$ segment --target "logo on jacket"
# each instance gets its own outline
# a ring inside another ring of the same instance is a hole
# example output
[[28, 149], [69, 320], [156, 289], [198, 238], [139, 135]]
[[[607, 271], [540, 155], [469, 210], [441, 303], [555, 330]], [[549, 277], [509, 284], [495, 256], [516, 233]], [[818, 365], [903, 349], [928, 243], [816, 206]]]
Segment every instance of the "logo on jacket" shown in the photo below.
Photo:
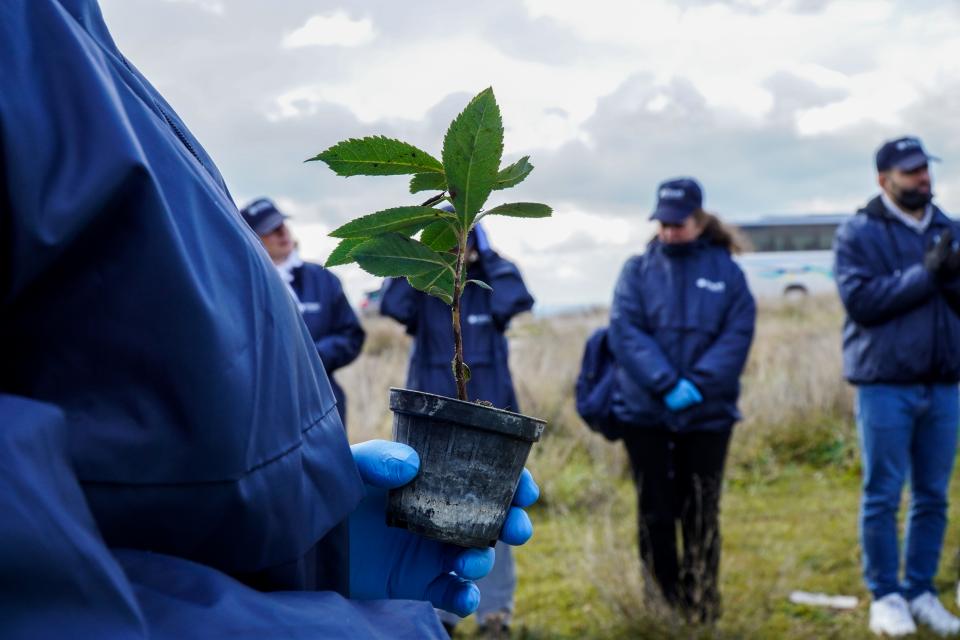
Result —
[[704, 289], [716, 293], [720, 293], [725, 291], [725, 282], [719, 281], [712, 281], [702, 277], [697, 279], [695, 283], [698, 288]]
[[301, 313], [315, 313], [320, 311], [322, 307], [321, 303], [315, 302], [302, 302], [299, 304]]
[[467, 323], [471, 325], [484, 324], [488, 324], [492, 322], [492, 317], [488, 314], [471, 314], [467, 316]]

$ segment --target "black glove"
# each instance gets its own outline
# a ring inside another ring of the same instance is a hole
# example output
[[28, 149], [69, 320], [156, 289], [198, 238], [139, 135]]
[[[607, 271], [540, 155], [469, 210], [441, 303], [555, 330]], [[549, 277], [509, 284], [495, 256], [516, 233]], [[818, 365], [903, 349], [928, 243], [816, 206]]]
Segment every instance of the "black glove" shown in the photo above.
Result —
[[926, 253], [924, 257], [924, 267], [940, 281], [948, 281], [960, 276], [960, 241], [955, 240], [952, 230], [948, 228], [936, 238], [934, 244]]

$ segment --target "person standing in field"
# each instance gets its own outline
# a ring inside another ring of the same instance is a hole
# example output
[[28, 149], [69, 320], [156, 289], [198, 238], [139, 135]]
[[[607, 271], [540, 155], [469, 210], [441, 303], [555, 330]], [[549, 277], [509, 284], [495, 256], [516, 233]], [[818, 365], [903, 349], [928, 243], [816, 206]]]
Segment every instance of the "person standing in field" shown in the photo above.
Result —
[[[667, 605], [695, 623], [713, 623], [720, 615], [718, 576], [720, 555], [719, 508], [725, 462], [733, 424], [741, 418], [737, 408], [739, 381], [753, 339], [756, 307], [741, 270], [731, 257], [739, 248], [735, 235], [715, 216], [702, 209], [702, 188], [693, 178], [677, 178], [660, 184], [653, 216], [660, 228], [644, 253], [628, 259], [616, 284], [609, 331], [609, 343], [618, 367], [613, 409], [631, 462], [638, 494], [639, 550], [649, 591], [660, 594]], [[677, 550], [677, 522], [682, 531], [682, 552]]]
[[[471, 370], [468, 392], [471, 400], [489, 401], [497, 408], [518, 412], [518, 404], [509, 368], [508, 342], [505, 333], [513, 317], [532, 308], [534, 300], [528, 291], [517, 267], [491, 249], [484, 229], [477, 225], [468, 238], [468, 278], [487, 282], [493, 291], [472, 284], [465, 289], [461, 303], [464, 358]], [[451, 397], [458, 396], [450, 367], [453, 359], [453, 335], [450, 309], [440, 300], [415, 289], [404, 279], [388, 279], [385, 284], [380, 309], [381, 313], [402, 323], [413, 339], [407, 382], [407, 388]], [[496, 548], [497, 562], [491, 574], [478, 582], [482, 598], [476, 615], [481, 631], [492, 636], [506, 636], [512, 618], [517, 578], [510, 547], [497, 542]], [[441, 619], [451, 635], [460, 618], [446, 612], [440, 612]]]
[[[952, 306], [960, 289], [960, 256], [957, 249], [955, 224], [933, 203], [928, 155], [917, 137], [905, 137], [885, 142], [875, 154], [880, 193], [837, 230], [834, 244], [836, 281], [847, 315], [843, 331], [843, 362], [845, 378], [856, 386], [856, 417], [862, 450], [863, 476], [860, 524], [864, 580], [872, 595], [869, 626], [875, 633], [897, 636], [915, 632], [917, 621], [944, 635], [960, 633], [960, 621], [940, 604], [933, 581], [939, 562], [947, 518], [947, 492], [957, 445], [960, 362], [960, 319]], [[911, 499], [905, 539], [903, 581], [898, 578], [900, 569], [897, 516], [903, 485], [909, 479]]]
[[292, 234], [285, 221], [287, 217], [268, 198], [258, 198], [242, 209], [241, 215], [254, 232], [258, 235], [276, 269], [296, 301], [327, 374], [336, 399], [341, 420], [346, 428], [347, 406], [344, 392], [333, 376], [334, 371], [353, 362], [360, 354], [365, 338], [365, 333], [347, 299], [338, 278], [331, 272], [320, 265], [306, 262], [301, 259]]

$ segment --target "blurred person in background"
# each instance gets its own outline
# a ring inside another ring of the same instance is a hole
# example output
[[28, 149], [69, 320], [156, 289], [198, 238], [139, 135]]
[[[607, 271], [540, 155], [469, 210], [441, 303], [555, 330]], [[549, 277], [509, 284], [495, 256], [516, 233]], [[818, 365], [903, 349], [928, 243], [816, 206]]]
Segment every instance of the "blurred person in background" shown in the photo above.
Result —
[[[952, 306], [960, 289], [960, 265], [956, 225], [931, 202], [933, 196], [928, 155], [917, 137], [904, 137], [883, 143], [875, 157], [880, 193], [838, 229], [834, 242], [836, 283], [847, 314], [843, 331], [844, 377], [856, 387], [856, 416], [862, 451], [863, 475], [860, 527], [864, 580], [872, 595], [869, 628], [876, 633], [896, 636], [915, 632], [918, 621], [945, 635], [960, 633], [960, 620], [941, 606], [933, 581], [939, 562], [947, 518], [947, 492], [957, 445], [960, 362], [960, 320]], [[910, 480], [911, 500], [904, 547], [903, 580], [899, 580], [900, 566], [897, 514], [905, 481]]]
[[[630, 258], [623, 268], [614, 292], [608, 340], [618, 368], [612, 408], [630, 458], [638, 496], [639, 549], [648, 590], [691, 622], [712, 623], [721, 615], [718, 576], [720, 553], [719, 508], [724, 467], [733, 425], [742, 417], [737, 408], [739, 381], [753, 339], [756, 307], [742, 272], [731, 256], [740, 249], [735, 234], [702, 208], [702, 189], [694, 179], [680, 178], [664, 182], [658, 187], [656, 207], [651, 217], [660, 227], [644, 253]], [[677, 522], [682, 533], [682, 552], [677, 550]]]
[[[508, 342], [505, 333], [513, 316], [532, 309], [534, 302], [516, 266], [499, 255], [491, 248], [484, 229], [478, 224], [468, 237], [468, 257], [467, 278], [485, 281], [493, 291], [469, 284], [462, 295], [461, 308], [464, 360], [472, 370], [467, 389], [471, 400], [490, 401], [494, 407], [516, 412], [519, 408], [509, 368]], [[457, 392], [451, 366], [453, 359], [453, 333], [450, 307], [437, 298], [415, 289], [404, 279], [388, 279], [385, 283], [380, 305], [381, 313], [402, 323], [413, 338], [406, 386], [411, 389], [456, 398]], [[496, 543], [497, 562], [492, 573], [478, 583], [481, 599], [477, 614], [480, 632], [493, 636], [507, 635], [512, 618], [516, 585], [515, 565], [509, 546]], [[441, 619], [451, 635], [460, 618], [446, 612], [440, 612]]]
[[337, 402], [338, 411], [345, 428], [347, 407], [345, 394], [333, 375], [335, 371], [351, 363], [360, 355], [365, 337], [365, 333], [347, 299], [338, 278], [323, 266], [302, 260], [292, 234], [285, 221], [287, 217], [268, 198], [259, 198], [240, 210], [242, 217], [259, 237], [276, 269], [296, 301], [327, 374]]

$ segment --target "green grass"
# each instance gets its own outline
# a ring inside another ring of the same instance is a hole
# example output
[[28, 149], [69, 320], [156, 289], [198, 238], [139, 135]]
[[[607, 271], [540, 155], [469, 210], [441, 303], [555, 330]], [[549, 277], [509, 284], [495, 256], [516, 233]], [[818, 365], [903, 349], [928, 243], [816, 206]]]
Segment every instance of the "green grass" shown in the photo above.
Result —
[[[532, 541], [515, 552], [519, 577], [513, 638], [874, 638], [867, 630], [868, 598], [861, 579], [857, 527], [859, 484], [857, 473], [844, 466], [836, 470], [790, 465], [771, 479], [758, 480], [748, 474], [733, 473], [724, 493], [722, 518], [723, 550], [721, 575], [724, 615], [715, 629], [690, 628], [644, 610], [635, 540], [635, 499], [631, 481], [620, 472], [610, 481], [611, 494], [585, 505], [569, 486], [556, 484], [569, 492], [561, 503], [546, 496], [545, 506], [532, 511], [537, 533]], [[956, 572], [953, 564], [960, 540], [957, 506], [953, 507], [937, 585], [948, 608], [956, 610], [953, 600]], [[857, 595], [861, 603], [855, 611], [840, 611], [794, 605], [787, 600], [791, 590]], [[458, 636], [472, 637], [476, 628], [470, 619], [460, 626]], [[582, 480], [584, 462], [574, 462], [569, 472]], [[952, 489], [953, 505], [960, 504], [960, 486]], [[933, 634], [921, 632], [917, 638], [934, 638]]]
[[[861, 580], [857, 528], [859, 493], [859, 449], [853, 419], [853, 391], [841, 378], [840, 330], [843, 314], [836, 298], [822, 298], [800, 306], [761, 303], [756, 335], [742, 383], [740, 406], [745, 418], [736, 428], [731, 447], [722, 512], [723, 553], [720, 578], [725, 612], [716, 629], [689, 628], [645, 610], [636, 546], [635, 496], [622, 446], [611, 444], [589, 431], [577, 417], [571, 397], [584, 343], [591, 330], [607, 322], [605, 311], [545, 319], [523, 318], [511, 328], [511, 368], [523, 412], [546, 419], [549, 427], [527, 461], [542, 489], [542, 501], [530, 512], [537, 530], [532, 541], [515, 552], [519, 575], [514, 638], [772, 638], [872, 638], [867, 629], [868, 598]], [[367, 356], [337, 375], [350, 391], [351, 437], [355, 442], [374, 437], [389, 437], [391, 418], [383, 389], [404, 382], [409, 342], [398, 325], [383, 321], [368, 324]], [[949, 609], [954, 610], [955, 559], [960, 541], [960, 509], [953, 505], [937, 585]], [[794, 590], [856, 595], [862, 601], [856, 610], [843, 612], [791, 605], [786, 598]], [[476, 625], [470, 618], [460, 626], [458, 634], [470, 638]], [[951, 490], [952, 503], [960, 506], [960, 483]]]

